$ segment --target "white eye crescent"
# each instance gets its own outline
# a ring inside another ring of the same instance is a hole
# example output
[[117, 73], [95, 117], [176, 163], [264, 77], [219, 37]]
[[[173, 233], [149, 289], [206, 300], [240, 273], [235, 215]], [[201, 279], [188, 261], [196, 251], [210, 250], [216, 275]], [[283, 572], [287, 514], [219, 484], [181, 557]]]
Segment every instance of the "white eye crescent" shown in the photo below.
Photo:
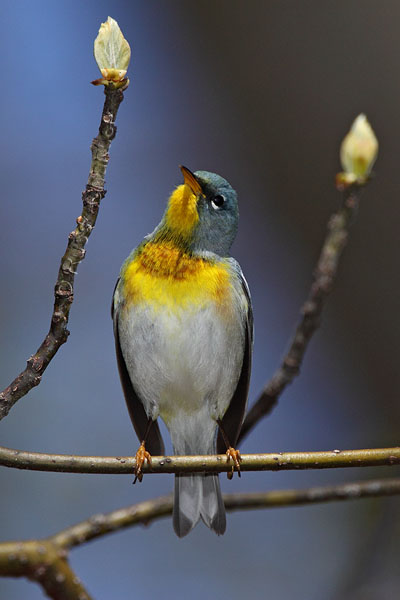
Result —
[[219, 210], [223, 205], [225, 201], [225, 197], [223, 195], [219, 194], [213, 197], [211, 201], [211, 206], [212, 206], [214, 210]]

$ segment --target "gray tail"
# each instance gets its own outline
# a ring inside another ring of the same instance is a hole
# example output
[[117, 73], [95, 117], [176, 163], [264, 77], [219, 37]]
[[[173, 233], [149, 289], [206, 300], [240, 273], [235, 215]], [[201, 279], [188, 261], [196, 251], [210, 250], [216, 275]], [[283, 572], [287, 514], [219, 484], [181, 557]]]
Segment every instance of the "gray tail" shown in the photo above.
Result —
[[219, 478], [217, 474], [208, 474], [182, 475], [175, 475], [175, 483], [173, 517], [173, 524], [175, 532], [179, 537], [183, 537], [189, 533], [197, 523], [201, 517], [204, 523], [218, 535], [222, 535], [225, 531], [226, 527], [226, 520], [225, 509], [220, 489]]

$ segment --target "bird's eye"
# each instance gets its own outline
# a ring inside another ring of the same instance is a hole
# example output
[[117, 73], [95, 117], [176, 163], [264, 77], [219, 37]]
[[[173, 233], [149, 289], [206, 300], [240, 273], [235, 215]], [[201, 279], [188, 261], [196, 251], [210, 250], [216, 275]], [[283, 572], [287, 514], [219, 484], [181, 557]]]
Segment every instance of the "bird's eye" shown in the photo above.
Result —
[[211, 203], [212, 207], [216, 210], [220, 209], [223, 205], [225, 201], [225, 197], [223, 195], [217, 194], [219, 195], [216, 195], [212, 198]]

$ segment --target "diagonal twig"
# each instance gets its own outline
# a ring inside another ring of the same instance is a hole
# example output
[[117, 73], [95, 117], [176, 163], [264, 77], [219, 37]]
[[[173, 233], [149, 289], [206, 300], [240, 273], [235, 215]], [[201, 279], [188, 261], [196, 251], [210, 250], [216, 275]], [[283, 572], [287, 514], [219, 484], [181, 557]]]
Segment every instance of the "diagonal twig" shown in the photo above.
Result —
[[69, 235], [67, 249], [62, 258], [54, 291], [55, 299], [49, 332], [36, 352], [27, 360], [27, 367], [0, 394], [0, 420], [7, 415], [14, 404], [34, 387], [40, 383], [43, 373], [62, 344], [66, 342], [69, 334], [67, 325], [74, 292], [74, 279], [78, 265], [83, 259], [85, 255], [85, 245], [92, 230], [95, 225], [101, 200], [105, 195], [104, 182], [105, 174], [109, 158], [108, 151], [116, 132], [115, 120], [119, 106], [123, 99], [123, 91], [114, 88], [110, 85], [105, 87], [105, 99], [98, 136], [93, 139], [91, 148], [92, 158], [88, 182], [82, 195], [83, 207], [81, 215], [77, 219], [77, 226]]
[[301, 316], [295, 332], [290, 342], [289, 348], [280, 366], [266, 385], [258, 398], [246, 416], [238, 440], [239, 444], [250, 431], [262, 418], [270, 413], [277, 403], [278, 399], [286, 387], [299, 374], [301, 365], [311, 337], [319, 325], [324, 302], [332, 289], [337, 272], [340, 258], [348, 240], [350, 227], [358, 210], [361, 185], [355, 183], [351, 188], [344, 191], [342, 207], [329, 219], [327, 232], [315, 270], [312, 284], [308, 297], [301, 310]]

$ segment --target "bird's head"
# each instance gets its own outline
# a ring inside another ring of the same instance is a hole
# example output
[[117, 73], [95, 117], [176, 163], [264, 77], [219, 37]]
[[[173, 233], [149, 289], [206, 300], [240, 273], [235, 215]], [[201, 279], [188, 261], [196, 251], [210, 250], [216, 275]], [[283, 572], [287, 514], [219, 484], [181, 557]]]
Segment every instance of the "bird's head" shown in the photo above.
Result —
[[185, 167], [181, 166], [184, 179], [184, 183], [176, 188], [170, 197], [165, 215], [164, 225], [174, 237], [181, 239], [188, 248], [193, 251], [209, 251], [224, 256], [228, 254], [237, 232], [239, 212], [236, 193], [227, 181], [219, 175], [205, 171], [198, 171], [193, 173]]

